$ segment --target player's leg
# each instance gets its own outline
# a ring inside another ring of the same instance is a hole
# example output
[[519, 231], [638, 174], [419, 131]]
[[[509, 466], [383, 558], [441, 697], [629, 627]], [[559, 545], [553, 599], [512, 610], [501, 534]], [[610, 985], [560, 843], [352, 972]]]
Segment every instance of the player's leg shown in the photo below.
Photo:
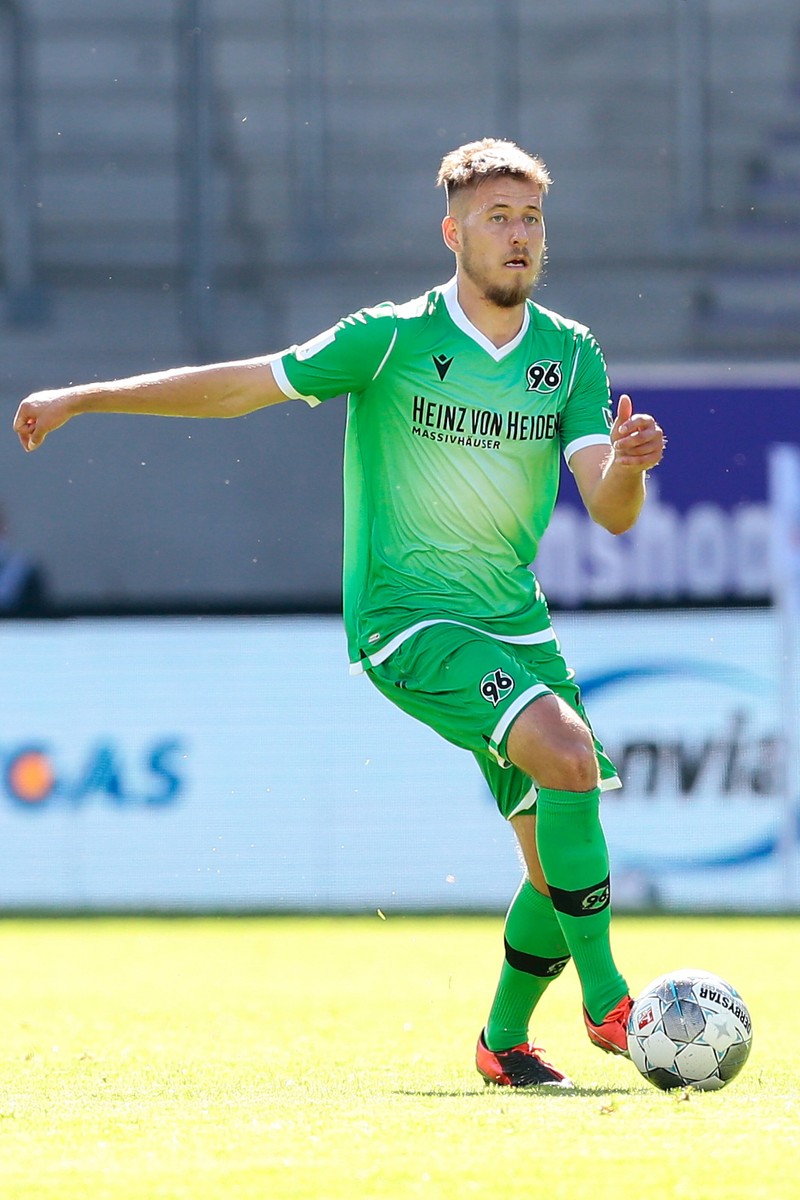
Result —
[[547, 885], [554, 908], [581, 982], [587, 1025], [591, 1039], [605, 1049], [626, 1054], [624, 1023], [629, 1005], [627, 983], [615, 965], [610, 942], [610, 877], [608, 851], [600, 820], [600, 780], [593, 736], [586, 722], [562, 697], [550, 694], [535, 699], [514, 718], [503, 751], [514, 764], [537, 781], [536, 821], [512, 818], [533, 878], [539, 870]]
[[[422, 632], [369, 674], [375, 686], [397, 706], [430, 726], [449, 741], [472, 751], [503, 815], [534, 802], [530, 778], [486, 750], [498, 720], [485, 679], [514, 672], [513, 698], [533, 686], [536, 695], [545, 690], [518, 665], [510, 648], [459, 627], [443, 625]], [[541, 1085], [569, 1086], [571, 1082], [528, 1043], [528, 1027], [533, 1010], [547, 987], [556, 978], [570, 956], [550, 899], [526, 879], [515, 895], [508, 912], [505, 929], [505, 951], [501, 974], [486, 1027], [479, 1038], [476, 1054], [477, 1068], [487, 1081], [514, 1087]]]
[[[569, 960], [570, 954], [534, 851], [523, 843], [517, 831], [527, 871], [507, 911], [504, 929], [504, 956], [499, 979], [483, 1034], [485, 1044], [493, 1051], [503, 1051], [527, 1041], [533, 1012], [549, 985], [560, 975]], [[534, 800], [535, 794], [526, 775], [512, 767], [502, 768], [485, 755], [477, 760], [502, 811], [511, 811]], [[511, 820], [516, 829], [517, 820], [535, 825], [535, 820], [529, 813]]]
[[[512, 647], [455, 625], [441, 624], [417, 634], [369, 674], [374, 684], [401, 709], [435, 729], [444, 738], [473, 752], [486, 777], [502, 815], [508, 818], [533, 808], [535, 801], [530, 779], [541, 782], [529, 764], [534, 758], [547, 783], [545, 808], [554, 808], [555, 832], [546, 828], [542, 861], [546, 878], [549, 861], [554, 870], [552, 884], [563, 892], [573, 890], [572, 874], [563, 879], [555, 862], [559, 838], [569, 844], [582, 824], [564, 801], [572, 799], [582, 814], [585, 805], [591, 834], [600, 834], [602, 852], [606, 851], [597, 816], [598, 769], [591, 732], [582, 717], [576, 688], [554, 642], [545, 647], [524, 648]], [[580, 953], [579, 976], [588, 980], [587, 997], [593, 1019], [602, 1006], [597, 994], [626, 987], [616, 970], [610, 987], [608, 970], [598, 983], [592, 980], [592, 960], [604, 932], [608, 961], [608, 903], [599, 915], [591, 910], [576, 929], [560, 911], [555, 919], [572, 954], [571, 936]], [[526, 944], [513, 947], [531, 956], [548, 957], [548, 950], [539, 946], [541, 920], [521, 916], [539, 901], [524, 888], [511, 913], [516, 937], [527, 927]], [[529, 1010], [533, 1010], [542, 985], [527, 980]], [[519, 751], [521, 769], [513, 768], [506, 744], [509, 738]], [[560, 688], [572, 700], [572, 706], [552, 693]], [[521, 986], [519, 977], [506, 970], [505, 975]], [[597, 936], [586, 937], [590, 921]], [[538, 707], [539, 714], [534, 722], [529, 715]], [[554, 826], [549, 811], [544, 824]], [[614, 774], [606, 759], [604, 769]]]

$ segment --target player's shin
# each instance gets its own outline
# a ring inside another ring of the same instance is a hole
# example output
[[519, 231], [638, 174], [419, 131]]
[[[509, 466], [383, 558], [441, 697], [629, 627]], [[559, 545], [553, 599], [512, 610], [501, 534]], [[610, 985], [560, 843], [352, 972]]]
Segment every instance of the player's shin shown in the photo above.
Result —
[[550, 889], [553, 906], [580, 979], [585, 1007], [593, 1020], [600, 1021], [627, 992], [627, 984], [614, 962], [610, 944], [610, 887], [608, 851], [599, 816], [600, 789], [582, 793], [540, 789], [537, 801], [537, 847], [544, 875]]
[[528, 1041], [528, 1028], [532, 1013], [550, 983], [561, 973], [569, 958], [569, 951], [550, 898], [535, 890], [529, 880], [525, 879], [513, 899], [507, 914], [504, 933], [505, 959], [485, 1030], [485, 1043], [491, 1050], [501, 1051]]

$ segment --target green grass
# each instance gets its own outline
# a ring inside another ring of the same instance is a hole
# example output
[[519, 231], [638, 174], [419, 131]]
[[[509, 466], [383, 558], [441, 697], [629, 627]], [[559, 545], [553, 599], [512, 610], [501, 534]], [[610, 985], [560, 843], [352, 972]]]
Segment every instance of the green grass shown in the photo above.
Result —
[[498, 965], [502, 921], [486, 918], [7, 921], [0, 923], [1, 1028], [0, 1065], [0, 1200], [253, 1200], [492, 1196], [611, 1200], [654, 1193], [662, 1197], [723, 1200], [794, 1197], [800, 1145], [800, 1046], [794, 1022], [800, 919], [617, 919], [616, 953], [635, 990], [668, 967], [700, 966], [730, 978], [748, 1001], [754, 1021], [754, 1049], [742, 1074], [722, 1093], [662, 1094], [640, 1079], [631, 1064], [597, 1053], [583, 1036], [577, 983], [571, 969], [551, 988], [539, 1011], [535, 1032], [550, 1057], [577, 1081], [575, 1091], [534, 1094], [484, 1089], [472, 1066], [474, 1043], [492, 994]]

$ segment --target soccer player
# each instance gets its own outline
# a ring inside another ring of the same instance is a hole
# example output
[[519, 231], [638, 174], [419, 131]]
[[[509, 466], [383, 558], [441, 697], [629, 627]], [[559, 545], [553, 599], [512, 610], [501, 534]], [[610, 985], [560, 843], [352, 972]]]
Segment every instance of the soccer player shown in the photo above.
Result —
[[502, 972], [475, 1058], [483, 1079], [502, 1086], [571, 1085], [529, 1040], [529, 1022], [543, 993], [572, 957], [580, 980], [588, 1037], [606, 1052], [627, 1054], [625, 1026], [632, 1000], [610, 950], [609, 858], [599, 816], [600, 790], [620, 785], [614, 768], [596, 740], [551, 626], [547, 605], [530, 565], [553, 512], [563, 453], [591, 518], [615, 534], [631, 528], [644, 502], [646, 472], [661, 460], [665, 438], [652, 416], [633, 413], [631, 398], [621, 395], [614, 416], [602, 353], [589, 330], [530, 301], [546, 250], [542, 204], [551, 182], [544, 164], [512, 143], [489, 139], [464, 145], [443, 158], [438, 179], [448, 199], [442, 237], [456, 259], [456, 276], [409, 303], [386, 303], [355, 313], [306, 343], [274, 355], [36, 393], [21, 403], [13, 426], [27, 452], [76, 414], [117, 412], [187, 417], [235, 417], [291, 398], [313, 405], [349, 392], [345, 459], [344, 613], [353, 673], [365, 673], [388, 699], [473, 755], [521, 847], [527, 873], [507, 912]]

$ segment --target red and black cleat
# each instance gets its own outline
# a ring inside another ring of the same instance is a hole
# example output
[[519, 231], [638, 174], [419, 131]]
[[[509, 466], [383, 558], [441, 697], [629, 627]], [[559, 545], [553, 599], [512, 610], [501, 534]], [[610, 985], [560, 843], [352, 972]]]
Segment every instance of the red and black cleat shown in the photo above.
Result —
[[573, 1087], [572, 1081], [542, 1058], [540, 1050], [527, 1042], [503, 1051], [492, 1051], [487, 1047], [481, 1032], [476, 1051], [476, 1066], [485, 1083], [517, 1088], [528, 1088], [540, 1086]]
[[627, 1027], [633, 1001], [630, 996], [626, 994], [606, 1016], [601, 1023], [595, 1024], [584, 1007], [584, 1019], [590, 1041], [596, 1046], [606, 1052], [630, 1058], [627, 1041]]

